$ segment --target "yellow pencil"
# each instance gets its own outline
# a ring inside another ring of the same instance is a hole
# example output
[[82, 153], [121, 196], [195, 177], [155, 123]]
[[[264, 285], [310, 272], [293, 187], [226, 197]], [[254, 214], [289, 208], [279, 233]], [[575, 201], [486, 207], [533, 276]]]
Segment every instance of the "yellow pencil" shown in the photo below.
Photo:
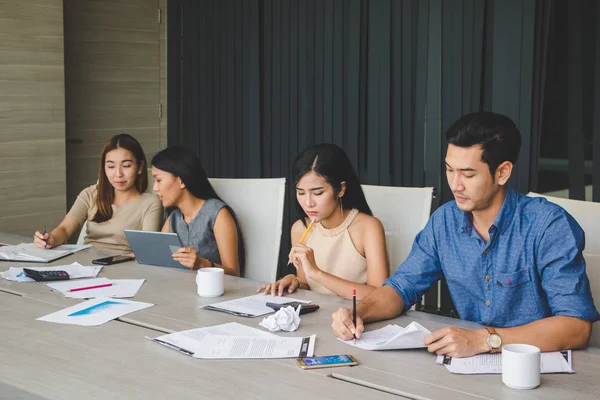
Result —
[[303, 234], [301, 238], [299, 243], [302, 244], [304, 240], [309, 232], [312, 226], [315, 221], [315, 219], [313, 218]]

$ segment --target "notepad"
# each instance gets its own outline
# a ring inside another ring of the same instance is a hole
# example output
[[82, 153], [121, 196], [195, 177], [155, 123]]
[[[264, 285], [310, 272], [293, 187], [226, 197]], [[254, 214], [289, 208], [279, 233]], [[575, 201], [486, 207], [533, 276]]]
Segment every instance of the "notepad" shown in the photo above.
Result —
[[34, 243], [20, 243], [22, 244], [11, 246], [6, 246], [0, 247], [0, 260], [7, 261], [35, 262], [42, 263], [47, 263], [74, 253], [83, 249], [91, 247], [91, 245], [65, 245], [59, 246], [53, 249], [40, 249], [36, 247]]
[[391, 324], [376, 330], [365, 332], [356, 340], [355, 344], [353, 340], [343, 341], [347, 344], [367, 350], [387, 350], [406, 349], [421, 348], [425, 347], [424, 342], [425, 337], [431, 333], [429, 330], [418, 323], [414, 321], [404, 328], [400, 326]]

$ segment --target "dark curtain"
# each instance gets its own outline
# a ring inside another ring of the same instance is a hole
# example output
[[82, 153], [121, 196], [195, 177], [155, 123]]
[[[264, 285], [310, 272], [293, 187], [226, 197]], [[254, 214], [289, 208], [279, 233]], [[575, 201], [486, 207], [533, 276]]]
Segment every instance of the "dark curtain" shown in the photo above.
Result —
[[[313, 143], [332, 142], [344, 148], [357, 170], [362, 183], [399, 186], [432, 186], [436, 188], [435, 207], [451, 199], [444, 173], [445, 141], [442, 134], [460, 115], [477, 110], [494, 110], [512, 116], [524, 135], [524, 147], [511, 184], [525, 193], [532, 186], [542, 110], [544, 67], [549, 6], [543, 1], [527, 0], [487, 1], [469, 0], [170, 0], [168, 34], [168, 144], [185, 143], [198, 152], [210, 177], [289, 177], [295, 154]], [[295, 219], [293, 181], [288, 183], [281, 252], [282, 267], [289, 248], [289, 228]], [[438, 310], [439, 303], [437, 287], [426, 295], [426, 308]], [[442, 286], [442, 312], [451, 313], [448, 291]]]

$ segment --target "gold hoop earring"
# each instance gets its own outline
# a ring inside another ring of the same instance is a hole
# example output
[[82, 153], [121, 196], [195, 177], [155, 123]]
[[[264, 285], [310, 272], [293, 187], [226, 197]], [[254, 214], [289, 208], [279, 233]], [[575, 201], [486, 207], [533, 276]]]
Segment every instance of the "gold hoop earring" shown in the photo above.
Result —
[[341, 196], [340, 198], [340, 210], [341, 216], [343, 219], [343, 201]]

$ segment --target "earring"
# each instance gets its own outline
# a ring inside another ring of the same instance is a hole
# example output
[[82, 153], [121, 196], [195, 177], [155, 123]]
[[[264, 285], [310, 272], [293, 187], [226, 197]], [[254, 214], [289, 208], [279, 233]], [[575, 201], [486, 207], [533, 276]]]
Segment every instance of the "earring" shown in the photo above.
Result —
[[341, 196], [340, 198], [340, 210], [341, 216], [343, 219], [343, 201]]

